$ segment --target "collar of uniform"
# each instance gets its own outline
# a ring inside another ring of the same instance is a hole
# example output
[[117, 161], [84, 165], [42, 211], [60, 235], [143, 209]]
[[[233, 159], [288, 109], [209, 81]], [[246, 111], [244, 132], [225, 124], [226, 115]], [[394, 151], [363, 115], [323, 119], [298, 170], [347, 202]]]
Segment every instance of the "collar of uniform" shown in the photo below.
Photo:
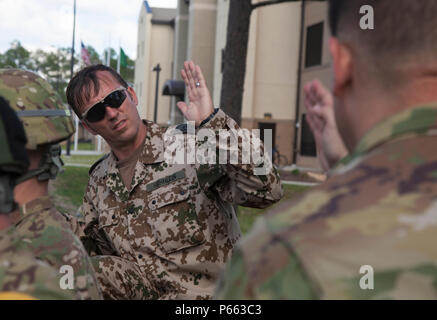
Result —
[[[146, 137], [144, 143], [143, 150], [139, 157], [139, 161], [145, 164], [151, 164], [160, 162], [164, 161], [164, 157], [163, 153], [164, 149], [163, 140], [163, 128], [159, 127], [156, 123], [143, 119], [142, 121], [147, 128], [146, 133]], [[109, 174], [114, 173], [114, 174], [118, 173], [117, 160], [113, 152], [110, 152], [109, 157], [107, 172]]]
[[147, 129], [146, 133], [146, 137], [143, 150], [138, 160], [145, 164], [151, 164], [160, 162], [164, 161], [163, 128], [159, 127], [156, 123], [143, 119], [142, 121], [146, 125]]
[[49, 209], [52, 207], [52, 203], [49, 197], [50, 196], [43, 196], [30, 201], [27, 203], [20, 206], [19, 209], [10, 214], [9, 218], [12, 224], [15, 225], [24, 217], [35, 212], [40, 212], [40, 211]]
[[[142, 164], [151, 164], [163, 161], [164, 157], [163, 152], [163, 148], [162, 129], [156, 124], [147, 120], [142, 120], [147, 128], [143, 150], [136, 165], [133, 179], [134, 179], [130, 189], [132, 190], [139, 182], [141, 182], [146, 170], [145, 166]], [[108, 163], [106, 184], [116, 195], [121, 201], [127, 201], [130, 192], [123, 183], [117, 165], [117, 161], [112, 151], [109, 156]]]
[[431, 105], [427, 105], [414, 107], [391, 116], [380, 122], [364, 135], [354, 152], [354, 154], [363, 154], [378, 146], [396, 138], [406, 135], [413, 134], [426, 134], [431, 129], [437, 128], [437, 104], [433, 104]]
[[22, 216], [23, 216], [44, 210], [50, 209], [52, 207], [52, 203], [49, 197], [50, 196], [44, 196], [35, 199], [27, 203], [20, 206], [20, 212]]
[[330, 172], [330, 174], [340, 174], [353, 168], [359, 163], [362, 155], [368, 153], [373, 149], [392, 140], [405, 136], [413, 134], [426, 134], [429, 130], [437, 128], [437, 104], [431, 104], [429, 105], [417, 106], [398, 113], [380, 122], [368, 131], [360, 141], [353, 153], [340, 160]]
[[163, 133], [164, 129], [160, 127], [155, 123], [150, 121], [144, 120], [143, 121], [147, 128], [146, 137], [144, 143], [143, 150], [136, 164], [134, 174], [130, 188], [132, 191], [137, 185], [143, 181], [147, 174], [148, 169], [148, 165], [161, 162], [164, 160]]

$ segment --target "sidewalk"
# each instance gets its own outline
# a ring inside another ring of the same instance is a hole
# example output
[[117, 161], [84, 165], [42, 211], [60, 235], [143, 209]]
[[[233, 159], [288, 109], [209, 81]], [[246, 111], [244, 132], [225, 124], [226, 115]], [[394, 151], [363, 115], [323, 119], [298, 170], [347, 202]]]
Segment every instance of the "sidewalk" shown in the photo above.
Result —
[[324, 174], [321, 170], [310, 168], [301, 167], [294, 165], [290, 165], [292, 166], [287, 166], [280, 169], [277, 169], [280, 175], [283, 184], [299, 185], [310, 186], [316, 186], [324, 182], [327, 178], [326, 174]]

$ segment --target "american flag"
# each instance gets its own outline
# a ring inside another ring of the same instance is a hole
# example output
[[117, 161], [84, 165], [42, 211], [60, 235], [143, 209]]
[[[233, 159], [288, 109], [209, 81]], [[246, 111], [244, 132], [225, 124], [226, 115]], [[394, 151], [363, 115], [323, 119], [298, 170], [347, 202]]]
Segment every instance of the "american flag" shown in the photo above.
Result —
[[91, 65], [90, 56], [89, 52], [88, 51], [84, 45], [82, 41], [81, 42], [81, 57], [86, 66], [87, 66]]

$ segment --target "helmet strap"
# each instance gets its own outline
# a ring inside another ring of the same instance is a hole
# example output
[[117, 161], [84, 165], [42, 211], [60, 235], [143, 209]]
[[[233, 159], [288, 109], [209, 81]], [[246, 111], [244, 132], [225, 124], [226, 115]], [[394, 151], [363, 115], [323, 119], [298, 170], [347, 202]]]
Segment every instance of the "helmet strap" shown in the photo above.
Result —
[[37, 176], [38, 181], [43, 181], [51, 179], [55, 179], [59, 172], [63, 172], [63, 168], [62, 168], [64, 164], [61, 158], [61, 148], [59, 144], [50, 144], [45, 147], [43, 151], [40, 163], [37, 169], [30, 170], [26, 173], [17, 179], [17, 184], [34, 177]]
[[0, 214], [4, 214], [9, 213], [13, 211], [18, 207], [14, 200], [14, 194], [13, 190], [14, 190], [15, 175], [5, 174], [1, 174], [0, 177]]

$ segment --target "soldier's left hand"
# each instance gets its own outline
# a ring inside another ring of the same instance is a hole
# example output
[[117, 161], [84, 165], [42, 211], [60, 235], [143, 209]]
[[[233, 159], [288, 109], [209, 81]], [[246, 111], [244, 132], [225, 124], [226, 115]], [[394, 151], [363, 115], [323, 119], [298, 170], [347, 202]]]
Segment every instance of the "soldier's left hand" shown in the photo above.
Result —
[[196, 65], [191, 61], [184, 61], [184, 69], [181, 70], [182, 79], [184, 80], [189, 101], [188, 105], [183, 102], [178, 102], [177, 105], [187, 120], [195, 122], [196, 127], [200, 125], [202, 121], [210, 116], [214, 109], [210, 93], [206, 85], [206, 82], [202, 72], [200, 66]]

